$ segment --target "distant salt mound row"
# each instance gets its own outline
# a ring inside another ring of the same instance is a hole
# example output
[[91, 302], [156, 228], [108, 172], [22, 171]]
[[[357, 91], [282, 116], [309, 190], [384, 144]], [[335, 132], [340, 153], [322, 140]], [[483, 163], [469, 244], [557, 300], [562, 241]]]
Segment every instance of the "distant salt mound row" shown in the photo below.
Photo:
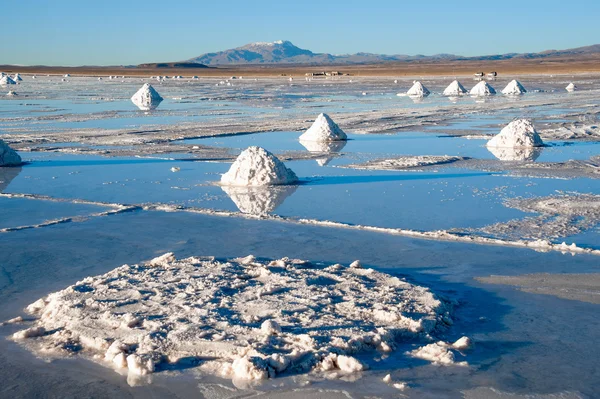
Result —
[[0, 167], [7, 166], [16, 166], [21, 164], [22, 160], [18, 153], [8, 146], [4, 141], [0, 139]]
[[572, 83], [573, 82], [569, 83], [567, 87], [565, 89], [570, 92], [572, 92], [576, 90], [577, 90], [577, 86]]
[[10, 77], [11, 76], [5, 75], [0, 78], [0, 85], [13, 85], [17, 83]]
[[496, 94], [496, 90], [485, 81], [481, 81], [475, 85], [471, 90], [469, 95], [476, 96], [487, 96]]
[[361, 164], [354, 164], [343, 167], [347, 168], [370, 170], [399, 170], [406, 169], [429, 166], [441, 165], [469, 159], [464, 157], [456, 156], [437, 156], [422, 155], [418, 156], [403, 156], [391, 159], [384, 159], [371, 161]]
[[506, 147], [498, 147], [488, 146], [487, 149], [498, 159], [502, 161], [528, 161], [533, 162], [540, 156], [542, 152], [542, 148], [538, 147], [516, 147], [512, 148]]
[[347, 136], [343, 130], [325, 113], [321, 113], [307, 131], [299, 137], [299, 140], [304, 141], [324, 142], [335, 141], [340, 141], [347, 140]]
[[421, 82], [417, 81], [415, 81], [412, 87], [408, 90], [406, 94], [407, 96], [420, 98], [428, 96], [430, 92]]
[[221, 186], [222, 190], [226, 193], [242, 213], [259, 216], [267, 215], [273, 212], [291, 195], [299, 188], [295, 185], [285, 185], [284, 186], [258, 187]]
[[164, 100], [150, 84], [146, 83], [131, 97], [131, 101], [141, 110], [148, 111], [156, 108]]
[[260, 261], [251, 256], [225, 262], [206, 257], [193, 257], [177, 260], [171, 252], [143, 264], [121, 266], [103, 275], [88, 277], [65, 289], [51, 294], [29, 305], [25, 311], [37, 317], [31, 327], [15, 333], [12, 338], [45, 357], [83, 354], [105, 366], [125, 371], [134, 376], [174, 367], [187, 359], [202, 359], [199, 369], [240, 382], [272, 378], [284, 372], [298, 373], [312, 370], [329, 371], [341, 374], [364, 370], [367, 366], [351, 355], [371, 352], [376, 357], [393, 350], [398, 341], [429, 337], [439, 328], [452, 323], [449, 306], [425, 288], [387, 274], [363, 268], [357, 260], [350, 265], [329, 265], [285, 258], [269, 262]]
[[227, 172], [221, 176], [221, 184], [235, 186], [259, 186], [286, 185], [296, 183], [298, 179], [294, 172], [286, 167], [278, 158], [268, 151], [260, 147], [252, 146], [243, 151], [238, 157]]
[[518, 95], [526, 93], [527, 91], [518, 80], [513, 80], [512, 81], [508, 83], [506, 87], [502, 90], [502, 93], [506, 95]]
[[501, 130], [499, 134], [493, 137], [486, 145], [488, 147], [515, 148], [540, 147], [545, 146], [541, 138], [535, 129], [533, 124], [530, 120], [524, 119], [518, 119], [511, 122]]
[[458, 80], [455, 80], [444, 90], [443, 95], [446, 96], [460, 96], [468, 93], [468, 92], [464, 87]]

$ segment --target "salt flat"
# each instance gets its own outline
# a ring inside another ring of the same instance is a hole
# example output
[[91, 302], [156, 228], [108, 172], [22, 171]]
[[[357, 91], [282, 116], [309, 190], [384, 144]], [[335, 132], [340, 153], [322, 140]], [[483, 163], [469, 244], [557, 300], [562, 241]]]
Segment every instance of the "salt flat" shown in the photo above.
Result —
[[[2, 321], [22, 317], [1, 327], [3, 355], [0, 377], [9, 383], [3, 394], [19, 396], [68, 391], [76, 395], [91, 387], [98, 396], [143, 396], [155, 390], [165, 396], [236, 397], [311, 394], [322, 389], [325, 397], [350, 396], [466, 397], [521, 394], [594, 396], [596, 376], [589, 343], [597, 339], [597, 304], [557, 298], [517, 276], [547, 274], [553, 293], [564, 288], [557, 274], [594, 273], [600, 252], [598, 225], [599, 76], [505, 76], [488, 82], [499, 91], [495, 96], [448, 98], [441, 93], [453, 79], [430, 77], [420, 80], [432, 93], [421, 100], [395, 94], [408, 91], [413, 80], [359, 77], [291, 82], [276, 78], [220, 83], [221, 79], [174, 80], [67, 78], [22, 75], [17, 96], [0, 98], [0, 138], [17, 150], [26, 163], [18, 168], [0, 168], [0, 202], [6, 212], [0, 215], [0, 246]], [[261, 146], [279, 158], [298, 177], [298, 184], [267, 187], [224, 186], [220, 181], [238, 155], [249, 146]], [[487, 141], [517, 116], [530, 119], [546, 145], [533, 150], [497, 151], [486, 148]], [[412, 290], [429, 293], [443, 305], [424, 306], [409, 316], [413, 295], [402, 303], [376, 303], [367, 287], [374, 283], [378, 290], [396, 290], [385, 281], [403, 282]], [[346, 132], [348, 141], [311, 145], [297, 140], [323, 111]], [[268, 313], [277, 322], [271, 335], [259, 332], [268, 318], [256, 305], [245, 310], [235, 307], [264, 291], [283, 313]], [[129, 98], [149, 81], [164, 100], [152, 111], [140, 111]], [[159, 331], [226, 348], [216, 354], [181, 347], [181, 340], [154, 341]], [[344, 334], [327, 322], [344, 313], [351, 333], [371, 343], [355, 351]], [[384, 336], [376, 330], [411, 317], [423, 324], [409, 333]], [[317, 345], [302, 343], [290, 328], [319, 329]], [[500, 90], [515, 77], [528, 89], [519, 97], [500, 95]], [[96, 317], [98, 304], [122, 300], [91, 328], [81, 321]], [[316, 301], [311, 313], [287, 314], [294, 301], [311, 301]], [[176, 255], [154, 272], [145, 262], [170, 251]], [[203, 319], [194, 309], [201, 297], [219, 317]], [[43, 306], [22, 311], [41, 297], [63, 316], [44, 315]], [[148, 287], [166, 288], [173, 297], [160, 305]], [[203, 288], [220, 281], [225, 294], [204, 298]], [[451, 344], [465, 335], [473, 341], [471, 349], [452, 349]], [[277, 291], [267, 274], [286, 280], [291, 291]], [[493, 274], [521, 288], [482, 283]], [[570, 278], [568, 289], [586, 291], [586, 281]], [[106, 362], [106, 353], [118, 337], [124, 345]], [[139, 295], [139, 309], [121, 294], [137, 291]], [[468, 77], [457, 77], [468, 90], [476, 84]], [[569, 94], [564, 88], [573, 80], [580, 90]], [[158, 313], [174, 314], [171, 321], [158, 322]], [[207, 336], [187, 329], [193, 325], [204, 326]], [[354, 269], [378, 277], [351, 277]], [[373, 318], [355, 312], [370, 305]], [[118, 333], [102, 329], [119, 320]], [[574, 324], [580, 333], [579, 340], [569, 339]], [[357, 278], [353, 289], [336, 286]], [[25, 384], [16, 375], [26, 375], [37, 384]], [[345, 296], [340, 309], [327, 306]], [[249, 254], [257, 258], [245, 265], [240, 259]], [[211, 278], [201, 270], [215, 268]], [[351, 356], [353, 360], [336, 360], [335, 356]], [[262, 278], [250, 271], [267, 270]], [[361, 268], [348, 268], [358, 258]], [[93, 330], [105, 332], [89, 339]]]

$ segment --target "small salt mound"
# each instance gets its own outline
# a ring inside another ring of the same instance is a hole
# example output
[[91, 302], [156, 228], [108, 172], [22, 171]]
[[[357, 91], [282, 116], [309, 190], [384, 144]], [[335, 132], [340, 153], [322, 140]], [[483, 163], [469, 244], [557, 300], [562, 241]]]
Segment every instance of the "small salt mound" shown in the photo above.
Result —
[[532, 122], [526, 119], [518, 119], [511, 122], [501, 130], [501, 132], [490, 140], [486, 145], [488, 147], [505, 147], [509, 148], [534, 147], [540, 147], [544, 145], [542, 140], [536, 131]]
[[235, 186], [257, 186], [284, 185], [296, 183], [298, 179], [294, 172], [286, 167], [280, 160], [271, 153], [260, 147], [252, 146], [242, 152], [232, 165], [228, 172], [222, 175], [221, 180], [221, 184]]
[[150, 84], [146, 83], [131, 97], [131, 101], [141, 110], [148, 111], [156, 108], [161, 103], [163, 99], [153, 87]]
[[22, 163], [21, 157], [11, 148], [2, 140], [0, 138], [0, 167], [5, 166], [16, 166]]
[[7, 75], [6, 75], [0, 78], [0, 85], [13, 85], [17, 83], [11, 78]]
[[347, 136], [337, 124], [325, 113], [321, 113], [309, 129], [298, 138], [302, 141], [312, 141], [319, 142], [338, 141], [347, 140]]
[[508, 83], [506, 87], [502, 90], [502, 93], [506, 95], [518, 95], [526, 93], [527, 91], [521, 84], [520, 82], [516, 80], [512, 80], [512, 81]]
[[565, 89], [570, 92], [572, 92], [578, 89], [577, 88], [572, 82], [570, 83], [569, 83], [567, 87]]
[[468, 92], [464, 87], [458, 80], [455, 80], [444, 90], [443, 95], [446, 96], [459, 96], [468, 93]]
[[10, 96], [17, 96], [17, 93], [14, 91], [10, 91], [5, 95]]
[[406, 94], [409, 96], [414, 97], [425, 97], [429, 95], [430, 91], [418, 81], [415, 81], [412, 87], [408, 90]]
[[471, 89], [470, 94], [470, 95], [475, 96], [487, 96], [491, 95], [496, 94], [496, 90], [485, 81], [481, 81]]
[[16, 73], [13, 80], [16, 81], [21, 81], [23, 80], [18, 72], [17, 75]]
[[65, 74], [64, 77], [66, 78], [70, 77], [70, 74]]

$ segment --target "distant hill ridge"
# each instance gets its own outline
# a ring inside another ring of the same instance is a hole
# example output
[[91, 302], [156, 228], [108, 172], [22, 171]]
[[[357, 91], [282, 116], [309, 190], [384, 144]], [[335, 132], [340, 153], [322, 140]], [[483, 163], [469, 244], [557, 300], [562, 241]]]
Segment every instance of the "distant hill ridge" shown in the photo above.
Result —
[[335, 55], [327, 53], [314, 53], [309, 50], [303, 49], [286, 40], [281, 40], [273, 42], [256, 42], [232, 49], [211, 53], [207, 53], [183, 62], [201, 64], [210, 66], [235, 65], [270, 64], [305, 64], [309, 65], [350, 64], [366, 64], [399, 61], [410, 61], [459, 60], [491, 60], [544, 58], [560, 56], [574, 56], [600, 53], [600, 44], [564, 50], [549, 50], [537, 53], [515, 53], [468, 57], [449, 54], [438, 54], [429, 56], [421, 55], [389, 55], [360, 52], [355, 54]]

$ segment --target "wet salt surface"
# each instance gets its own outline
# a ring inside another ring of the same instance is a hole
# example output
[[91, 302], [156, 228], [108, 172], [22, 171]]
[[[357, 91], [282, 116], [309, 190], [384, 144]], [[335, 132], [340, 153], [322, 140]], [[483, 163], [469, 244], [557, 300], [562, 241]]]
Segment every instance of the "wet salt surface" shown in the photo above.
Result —
[[[115, 129], [133, 125], [142, 127], [229, 116], [233, 119], [274, 115], [282, 119], [320, 112], [341, 113], [402, 109], [417, 111], [433, 108], [457, 110], [449, 125], [418, 127], [391, 135], [350, 135], [351, 141], [316, 160], [286, 161], [304, 183], [276, 192], [227, 191], [214, 184], [231, 164], [223, 162], [186, 162], [164, 158], [188, 158], [188, 154], [165, 153], [146, 158], [103, 157], [49, 153], [20, 153], [30, 164], [11, 170], [0, 191], [45, 195], [59, 199], [135, 204], [162, 203], [219, 210], [272, 213], [288, 218], [308, 218], [374, 226], [422, 230], [482, 228], [495, 223], [536, 215], [505, 206], [506, 199], [600, 192], [600, 180], [580, 177], [569, 180], [512, 176], [502, 170], [492, 173], [459, 165], [438, 166], [408, 171], [357, 170], [335, 167], [402, 155], [455, 155], [493, 161], [496, 157], [485, 148], [485, 140], [445, 136], [458, 132], [493, 135], [513, 117], [528, 116], [541, 125], [565, 121], [563, 113], [584, 111], [598, 99], [583, 91], [583, 100], [561, 105], [579, 97], [562, 92], [569, 79], [591, 91], [600, 88], [597, 79], [535, 77], [520, 80], [530, 92], [518, 100], [498, 96], [480, 101], [468, 97], [452, 102], [438, 95], [448, 82], [443, 79], [422, 82], [434, 93], [419, 103], [394, 95], [407, 90], [412, 81], [368, 80], [341, 83], [337, 82], [284, 83], [275, 81], [237, 82], [231, 87], [215, 87], [214, 79], [194, 83], [170, 81], [155, 86], [165, 100], [154, 113], [137, 112], [128, 99], [143, 82], [133, 78], [124, 84], [72, 77], [71, 82], [40, 82], [37, 88], [26, 81], [18, 88], [26, 97], [14, 100], [0, 99], [0, 129], [35, 133], [85, 127]], [[11, 319], [35, 299], [64, 288], [87, 276], [102, 274], [126, 263], [134, 264], [172, 250], [178, 258], [200, 254], [228, 258], [249, 255], [270, 258], [290, 257], [348, 264], [358, 258], [366, 265], [431, 288], [432, 292], [458, 300], [454, 325], [442, 335], [448, 342], [467, 334], [476, 344], [464, 357], [472, 367], [441, 369], [421, 360], [407, 360], [403, 353], [416, 348], [416, 343], [405, 343], [389, 357], [375, 361], [372, 353], [359, 359], [370, 363], [371, 370], [355, 376], [359, 382], [313, 378], [309, 389], [328, 389], [328, 398], [341, 395], [390, 397], [400, 392], [380, 381], [386, 375], [409, 384], [408, 397], [463, 397], [459, 391], [488, 386], [516, 394], [556, 394], [567, 391], [596, 397], [598, 321], [596, 305], [518, 291], [513, 287], [474, 282], [473, 277], [508, 276], [532, 273], [598, 273], [596, 256], [544, 253], [523, 249], [417, 240], [376, 233], [259, 220], [137, 210], [125, 214], [86, 218], [71, 223], [0, 234], [0, 299], [0, 319]], [[0, 340], [0, 376], [13, 396], [39, 395], [39, 386], [51, 386], [60, 395], [143, 396], [160, 392], [161, 396], [198, 396], [209, 391], [232, 394], [230, 381], [178, 371], [153, 374], [151, 386], [128, 388], [126, 377], [83, 360], [58, 360], [47, 365], [8, 341]], [[85, 215], [110, 209], [104, 206], [0, 196], [0, 225], [34, 225], [45, 220]], [[249, 145], [260, 145], [285, 157], [285, 151], [309, 151], [296, 140], [302, 132], [278, 132], [181, 141], [186, 144], [232, 148], [233, 155]], [[570, 159], [585, 160], [598, 153], [598, 143], [549, 141], [535, 162], [558, 162]], [[275, 391], [274, 395], [302, 387], [304, 379], [296, 375], [268, 381], [257, 390]], [[579, 233], [554, 240], [599, 248], [598, 225]], [[490, 107], [490, 111], [466, 116], [460, 112], [478, 103]], [[5, 336], [24, 326], [3, 326], [0, 331]], [[499, 91], [509, 79], [490, 83]], [[519, 107], [531, 100], [541, 105]], [[596, 124], [594, 113], [584, 118]], [[461, 81], [469, 89], [475, 82]], [[79, 146], [76, 142], [54, 145]], [[225, 384], [223, 389], [209, 383]]]
[[[322, 167], [313, 160], [287, 162], [303, 183], [281, 197], [281, 191], [263, 191], [266, 212], [288, 217], [306, 218], [382, 227], [427, 230], [477, 228], [529, 215], [521, 211], [505, 206], [504, 200], [517, 197], [549, 196], [561, 192], [600, 192], [600, 179], [573, 179], [565, 180], [513, 177], [508, 175], [456, 168], [429, 169], [419, 172], [358, 170], [342, 168]], [[31, 164], [25, 166], [4, 191], [11, 193], [26, 193], [74, 200], [79, 199], [109, 203], [135, 204], [160, 203], [220, 210], [248, 212], [248, 209], [237, 207], [247, 194], [242, 190], [227, 191], [219, 186], [220, 175], [229, 169], [229, 163], [217, 162], [185, 162], [153, 158], [110, 158], [91, 156], [39, 153]], [[597, 246], [597, 235], [591, 235], [577, 245]], [[172, 172], [171, 167], [180, 167], [179, 172]]]
[[[182, 257], [207, 252], [222, 259], [248, 253], [271, 258], [287, 256], [348, 264], [357, 257], [363, 265], [431, 287], [432, 291], [460, 301], [454, 316], [455, 323], [444, 335], [449, 339], [467, 334], [476, 341], [473, 350], [465, 352], [470, 368], [441, 368], [419, 360], [408, 360], [399, 354], [414, 348], [414, 343], [405, 343], [389, 357], [373, 363], [372, 354], [360, 359], [371, 362], [371, 369], [360, 374], [356, 383], [340, 380], [322, 381], [314, 377], [282, 377], [255, 388], [262, 391], [298, 389], [298, 383], [307, 379], [312, 381], [310, 388], [347, 390], [352, 397], [371, 395], [386, 397], [395, 393], [380, 380], [390, 371], [394, 380], [407, 382], [411, 388], [408, 392], [409, 397], [462, 397], [460, 391], [481, 386], [492, 386], [504, 391], [523, 394], [543, 394], [572, 391], [593, 397], [595, 392], [597, 345], [589, 345], [596, 340], [598, 331], [597, 306], [580, 302], [524, 293], [510, 288], [477, 283], [472, 277], [494, 274], [513, 275], [538, 272], [559, 273], [581, 273], [597, 271], [597, 257], [537, 253], [527, 250], [416, 240], [364, 232], [345, 232], [313, 226], [291, 226], [269, 221], [256, 221], [174, 213], [141, 212], [91, 219], [87, 222], [12, 233], [4, 236], [0, 243], [0, 264], [6, 265], [0, 280], [0, 298], [6, 305], [0, 309], [1, 319], [13, 317], [34, 298], [62, 288], [86, 276], [102, 273], [124, 263], [134, 263], [170, 250]], [[194, 396], [216, 383], [237, 390], [229, 381], [204, 376], [194, 380], [187, 371], [179, 377], [179, 371], [153, 374], [151, 385], [132, 388], [125, 385], [126, 378], [100, 366], [78, 360], [53, 361], [49, 365], [2, 339], [0, 353], [4, 367], [0, 368], [0, 374], [13, 393], [36, 392], [36, 387], [51, 382], [60, 393], [65, 389], [79, 394], [96, 390], [118, 396], [130, 394], [143, 396], [147, 392], [161, 392], [161, 396]], [[8, 334], [23, 327], [13, 325], [2, 327], [2, 334]], [[572, 329], [578, 330], [578, 339], [572, 339]], [[39, 243], [34, 249], [25, 244], [33, 241]], [[287, 237], [273, 246], [273, 239]], [[131, 383], [144, 384], [149, 382], [132, 380]], [[67, 244], [70, 251], [62, 251]]]

